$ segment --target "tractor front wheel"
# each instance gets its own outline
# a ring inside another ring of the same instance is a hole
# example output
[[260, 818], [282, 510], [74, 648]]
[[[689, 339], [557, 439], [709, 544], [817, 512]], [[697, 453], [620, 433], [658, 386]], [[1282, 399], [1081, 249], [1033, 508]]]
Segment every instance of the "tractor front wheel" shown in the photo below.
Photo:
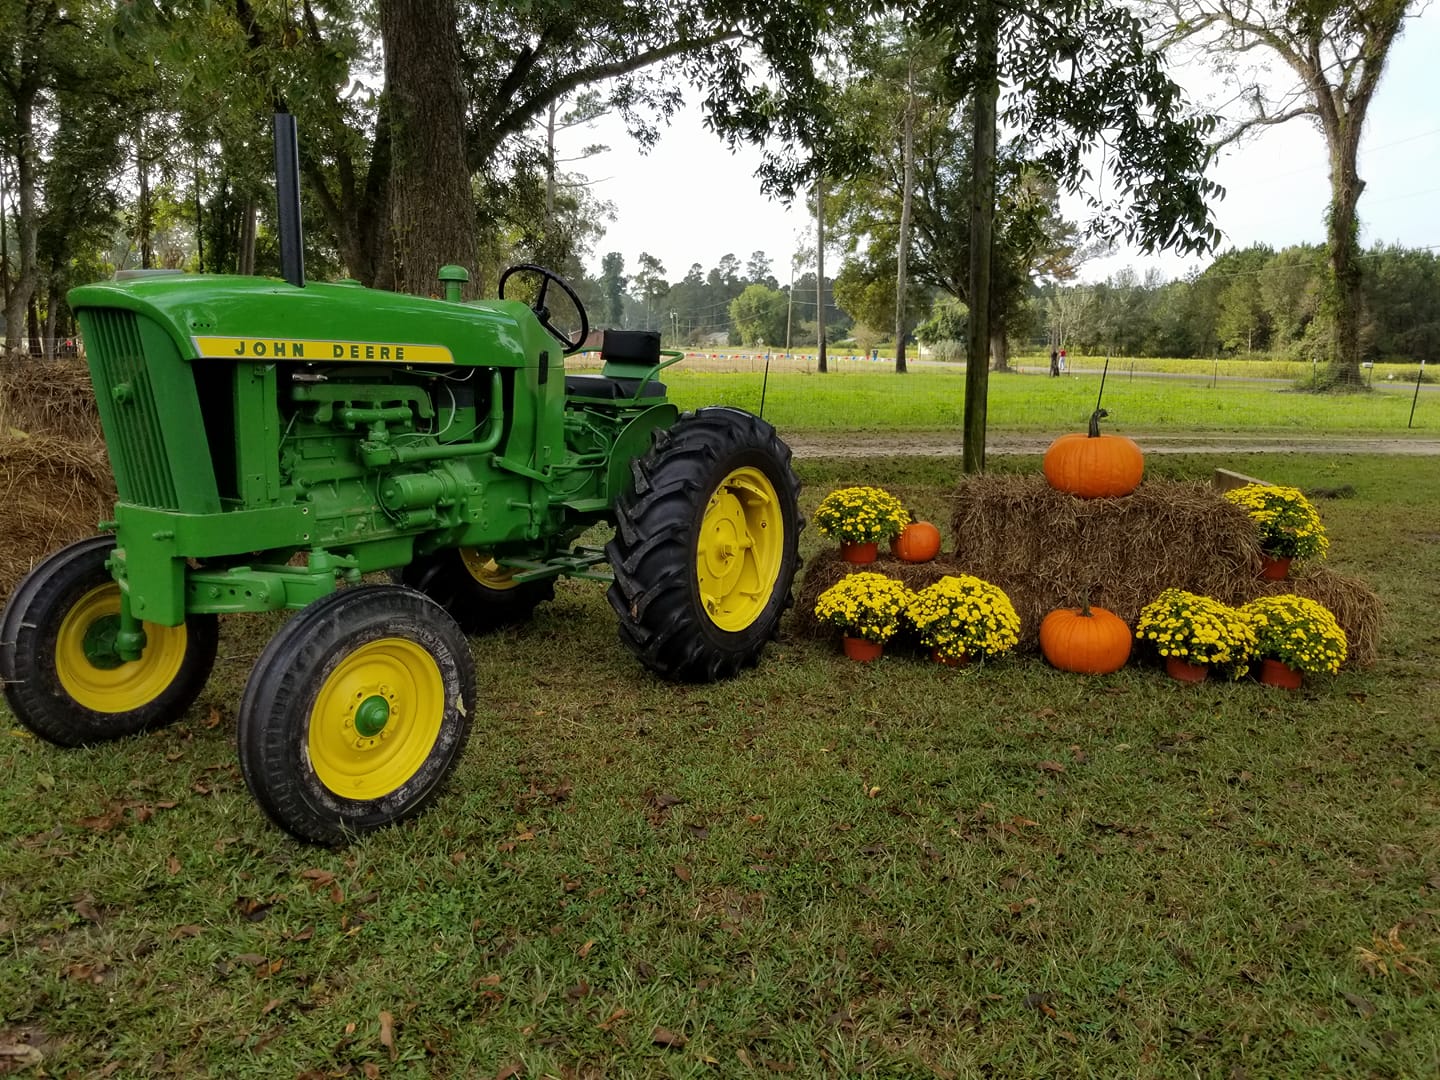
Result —
[[618, 616], [621, 640], [648, 669], [669, 679], [704, 683], [732, 676], [742, 667], [755, 664], [791, 602], [791, 586], [799, 565], [797, 542], [803, 524], [798, 511], [799, 483], [790, 465], [791, 453], [770, 424], [749, 413], [731, 408], [708, 408], [681, 417], [670, 429], [658, 433], [650, 450], [633, 464], [634, 490], [616, 503], [617, 533], [606, 548], [615, 579], [607, 594]]
[[176, 628], [143, 622], [146, 642], [138, 660], [123, 660], [115, 649], [115, 637], [120, 627], [121, 591], [105, 565], [116, 542], [113, 536], [98, 536], [70, 545], [38, 564], [16, 589], [0, 621], [0, 679], [7, 702], [23, 725], [40, 737], [60, 746], [75, 747], [107, 741], [173, 723], [194, 702], [209, 676], [216, 654], [219, 630], [215, 616], [193, 615]]
[[528, 621], [538, 604], [554, 598], [554, 579], [520, 583], [513, 580], [513, 572], [500, 567], [489, 552], [474, 548], [454, 548], [440, 550], [419, 558], [392, 574], [395, 581], [425, 594], [445, 609], [467, 634], [483, 634]]
[[273, 822], [303, 841], [335, 845], [418, 814], [434, 800], [459, 760], [468, 737], [475, 700], [475, 672], [467, 641], [454, 621], [433, 600], [405, 587], [378, 585], [343, 590], [313, 602], [282, 627], [258, 659], [241, 701], [237, 729], [241, 768], [253, 796]]

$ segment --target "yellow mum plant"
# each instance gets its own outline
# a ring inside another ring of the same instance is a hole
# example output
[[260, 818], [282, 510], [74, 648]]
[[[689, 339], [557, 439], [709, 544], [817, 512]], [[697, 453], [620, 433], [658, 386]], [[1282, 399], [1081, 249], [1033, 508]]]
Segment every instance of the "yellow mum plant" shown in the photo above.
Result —
[[947, 576], [915, 593], [905, 612], [906, 618], [916, 627], [922, 642], [946, 659], [957, 660], [967, 655], [973, 658], [988, 658], [1012, 649], [1018, 642], [1020, 620], [1008, 596], [998, 587], [974, 576], [963, 574], [957, 576]]
[[1244, 508], [1255, 522], [1259, 531], [1261, 546], [1272, 557], [1289, 557], [1303, 559], [1326, 556], [1329, 542], [1317, 511], [1298, 488], [1251, 484], [1223, 493], [1225, 499]]
[[1336, 673], [1347, 654], [1347, 637], [1330, 610], [1314, 600], [1289, 594], [1259, 598], [1245, 605], [1241, 611], [1253, 622], [1256, 638], [1255, 655], [1280, 661], [1295, 669], [1309, 673]]
[[912, 520], [900, 500], [881, 488], [864, 486], [841, 488], [828, 494], [820, 503], [814, 517], [815, 526], [825, 535], [846, 543], [869, 543], [887, 540], [897, 535]]
[[1136, 628], [1136, 638], [1153, 642], [1162, 657], [1176, 657], [1190, 663], [1229, 668], [1236, 679], [1248, 671], [1248, 660], [1253, 655], [1256, 639], [1253, 623], [1245, 613], [1213, 599], [1175, 588], [1165, 590], [1153, 601], [1142, 609]]
[[913, 594], [902, 582], [877, 573], [858, 573], [849, 575], [819, 595], [814, 610], [816, 616], [820, 621], [837, 626], [848, 636], [882, 644], [891, 638], [899, 627], [901, 617]]

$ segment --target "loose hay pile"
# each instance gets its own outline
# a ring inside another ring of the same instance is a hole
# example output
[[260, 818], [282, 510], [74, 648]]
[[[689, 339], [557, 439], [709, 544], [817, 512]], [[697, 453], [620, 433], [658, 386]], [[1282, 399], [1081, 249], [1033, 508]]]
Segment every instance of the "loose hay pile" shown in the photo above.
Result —
[[[1090, 602], [1111, 609], [1133, 627], [1143, 606], [1168, 587], [1180, 587], [1235, 605], [1261, 595], [1292, 591], [1322, 602], [1333, 611], [1350, 640], [1349, 666], [1366, 666], [1376, 659], [1381, 615], [1380, 600], [1364, 582], [1317, 566], [1294, 580], [1270, 583], [1259, 580], [1262, 553], [1249, 515], [1206, 485], [1151, 479], [1125, 498], [1084, 500], [1052, 489], [1038, 476], [986, 475], [966, 478], [953, 493], [955, 550], [928, 564], [908, 564], [887, 557], [871, 569], [896, 577], [917, 590], [948, 574], [972, 573], [1005, 589], [1021, 618], [1021, 649], [1038, 652], [1038, 627], [1045, 614], [1058, 607], [1077, 607], [1088, 592]], [[817, 637], [831, 634], [812, 617], [817, 595], [854, 568], [829, 551], [809, 563], [797, 603], [797, 621], [802, 631]]]
[[95, 534], [97, 522], [112, 517], [116, 496], [88, 377], [83, 366], [65, 362], [0, 365], [0, 603], [7, 599], [14, 586], [37, 561], [65, 544]]

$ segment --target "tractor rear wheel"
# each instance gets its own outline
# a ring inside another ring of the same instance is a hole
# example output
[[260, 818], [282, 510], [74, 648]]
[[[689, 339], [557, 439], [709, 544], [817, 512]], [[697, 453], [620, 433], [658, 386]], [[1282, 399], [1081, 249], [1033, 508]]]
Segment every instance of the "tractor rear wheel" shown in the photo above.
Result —
[[166, 725], [179, 719], [199, 695], [214, 664], [219, 627], [215, 616], [193, 615], [176, 628], [143, 622], [147, 642], [138, 660], [124, 661], [115, 651], [115, 636], [120, 627], [121, 591], [105, 564], [116, 544], [115, 536], [98, 536], [65, 547], [37, 565], [17, 587], [0, 621], [0, 679], [5, 697], [20, 722], [37, 735], [59, 746], [74, 747], [107, 741]]
[[314, 601], [281, 628], [257, 660], [240, 705], [237, 734], [242, 771], [253, 796], [273, 822], [303, 841], [334, 845], [418, 814], [433, 801], [458, 762], [468, 738], [475, 699], [475, 672], [467, 641], [454, 621], [433, 601], [412, 589], [378, 585], [347, 589]]
[[755, 664], [791, 602], [791, 587], [800, 563], [796, 544], [803, 525], [798, 509], [799, 482], [790, 465], [791, 453], [770, 424], [749, 413], [731, 408], [708, 408], [681, 417], [670, 429], [658, 433], [650, 450], [633, 464], [634, 490], [616, 503], [616, 533], [606, 550], [615, 577], [608, 596], [618, 616], [621, 640], [647, 668], [668, 679], [704, 683], [732, 676], [742, 667]]
[[476, 548], [456, 548], [441, 550], [419, 558], [394, 573], [395, 580], [428, 596], [446, 610], [467, 634], [483, 634], [529, 621], [537, 605], [554, 598], [554, 579], [522, 583], [513, 581], [513, 573], [499, 566], [490, 553]]

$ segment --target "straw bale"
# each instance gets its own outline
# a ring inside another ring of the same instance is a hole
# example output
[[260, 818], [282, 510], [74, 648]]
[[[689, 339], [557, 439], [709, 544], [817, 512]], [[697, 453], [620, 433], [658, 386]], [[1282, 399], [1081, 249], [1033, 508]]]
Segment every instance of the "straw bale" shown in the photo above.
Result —
[[17, 431], [32, 435], [45, 434], [82, 441], [101, 438], [101, 429], [88, 370], [82, 361], [70, 360], [38, 361], [23, 360], [0, 364], [0, 434]]
[[0, 537], [0, 601], [7, 599], [12, 589], [36, 562], [67, 543], [95, 534], [97, 522], [113, 516], [116, 494], [103, 443], [95, 438], [78, 441], [41, 433], [17, 438], [0, 429]]
[[[1205, 484], [1151, 480], [1125, 498], [1084, 500], [1051, 489], [1041, 476], [985, 475], [965, 479], [955, 491], [952, 525], [955, 549], [926, 564], [908, 564], [886, 556], [867, 569], [897, 578], [917, 590], [948, 574], [970, 573], [996, 584], [1008, 594], [1021, 620], [1020, 649], [1038, 652], [1038, 624], [1051, 609], [1078, 606], [1087, 595], [1091, 603], [1109, 608], [1133, 627], [1142, 608], [1166, 587], [1178, 587], [1234, 604], [1277, 592], [1294, 591], [1327, 604], [1351, 640], [1349, 666], [1364, 666], [1376, 659], [1381, 613], [1379, 600], [1365, 582], [1317, 566], [1293, 581], [1270, 583], [1259, 580], [1262, 555], [1255, 528], [1247, 514]], [[856, 569], [831, 549], [810, 560], [801, 586], [795, 615], [799, 632], [824, 638], [833, 632], [815, 619], [812, 608], [820, 592]]]

